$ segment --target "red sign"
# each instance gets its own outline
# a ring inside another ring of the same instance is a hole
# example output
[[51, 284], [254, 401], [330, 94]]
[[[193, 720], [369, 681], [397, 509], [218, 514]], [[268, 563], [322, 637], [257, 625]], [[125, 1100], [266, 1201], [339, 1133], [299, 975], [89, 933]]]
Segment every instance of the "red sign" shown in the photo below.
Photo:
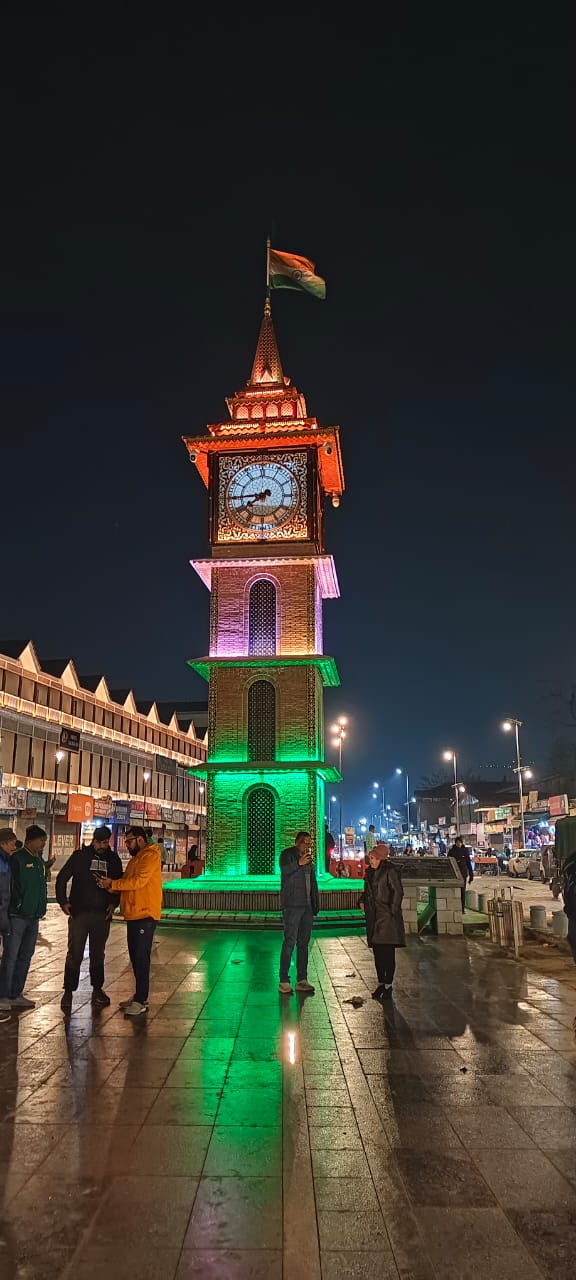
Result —
[[94, 801], [92, 797], [78, 794], [72, 794], [68, 797], [67, 820], [71, 822], [80, 823], [91, 821], [94, 816]]
[[159, 805], [154, 803], [146, 803], [146, 812], [147, 816], [150, 820], [159, 821], [161, 820], [161, 809]]
[[549, 812], [551, 817], [557, 817], [567, 815], [569, 811], [568, 806], [568, 798], [566, 794], [555, 796], [549, 797]]
[[111, 816], [112, 808], [110, 799], [106, 798], [96, 798], [94, 801], [94, 817], [98, 817], [107, 819]]

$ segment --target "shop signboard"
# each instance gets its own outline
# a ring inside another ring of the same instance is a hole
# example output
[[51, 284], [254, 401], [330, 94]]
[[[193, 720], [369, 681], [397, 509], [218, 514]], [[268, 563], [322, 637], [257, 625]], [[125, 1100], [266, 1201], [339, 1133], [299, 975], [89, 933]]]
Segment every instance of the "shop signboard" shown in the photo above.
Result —
[[60, 747], [69, 752], [76, 753], [80, 753], [81, 739], [80, 731], [70, 729], [62, 726], [60, 734]]
[[194, 811], [185, 811], [185, 822], [187, 826], [192, 826], [196, 825], [196, 815]]
[[495, 813], [495, 819], [498, 821], [502, 820], [509, 816], [513, 813], [513, 805], [507, 805], [505, 806], [501, 806], [496, 808]]
[[185, 837], [179, 836], [175, 840], [175, 860], [178, 865], [182, 865], [186, 862], [187, 852], [187, 847], [188, 843]]
[[549, 797], [549, 811], [551, 817], [560, 817], [568, 814], [568, 798], [566, 794], [555, 796]]
[[94, 817], [103, 818], [108, 819], [111, 815], [113, 808], [113, 803], [109, 797], [100, 798], [94, 799]]
[[185, 815], [183, 810], [173, 808], [172, 813], [172, 823], [176, 825], [184, 825], [185, 819]]
[[354, 827], [345, 827], [345, 842], [347, 846], [353, 847], [355, 844], [355, 831]]
[[53, 812], [55, 817], [66, 818], [68, 809], [68, 796], [63, 794], [54, 796], [49, 807]]
[[114, 801], [112, 817], [114, 822], [123, 825], [129, 825], [131, 820], [131, 801]]
[[[138, 825], [142, 825], [144, 818], [144, 806], [143, 802], [133, 801], [130, 804], [130, 822]], [[146, 811], [146, 816], [149, 816], [148, 807]]]
[[147, 817], [152, 821], [161, 821], [161, 809], [160, 805], [153, 803], [147, 803], [146, 808]]
[[155, 755], [155, 768], [157, 772], [173, 776], [176, 776], [177, 770], [177, 764], [176, 760], [160, 755]]
[[69, 822], [78, 823], [90, 822], [94, 816], [94, 806], [93, 797], [80, 794], [70, 794], [68, 797], [67, 818]]
[[161, 806], [161, 820], [164, 822], [172, 822], [172, 808], [170, 807]]
[[38, 812], [46, 812], [47, 793], [36, 791], [27, 791], [26, 804], [27, 809]]

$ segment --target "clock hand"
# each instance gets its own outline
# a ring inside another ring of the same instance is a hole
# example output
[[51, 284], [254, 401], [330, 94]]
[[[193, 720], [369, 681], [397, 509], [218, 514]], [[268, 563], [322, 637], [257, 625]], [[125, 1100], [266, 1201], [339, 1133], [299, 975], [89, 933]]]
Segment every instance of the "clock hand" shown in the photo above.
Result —
[[258, 501], [262, 501], [271, 496], [271, 489], [267, 489], [259, 493], [251, 496], [250, 500], [246, 502], [246, 507], [250, 507], [254, 505], [254, 503]]

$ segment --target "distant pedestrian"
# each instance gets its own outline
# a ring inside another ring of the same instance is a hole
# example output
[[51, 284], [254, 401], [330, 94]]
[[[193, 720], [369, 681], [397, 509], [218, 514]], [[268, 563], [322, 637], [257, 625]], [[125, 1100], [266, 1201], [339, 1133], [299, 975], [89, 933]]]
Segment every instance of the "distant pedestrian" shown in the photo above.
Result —
[[45, 831], [37, 825], [32, 825], [26, 829], [25, 843], [11, 855], [10, 867], [12, 880], [9, 913], [9, 934], [5, 941], [0, 968], [0, 1009], [5, 1011], [14, 1007], [28, 1009], [35, 1007], [35, 1002], [23, 994], [38, 936], [39, 920], [46, 915], [47, 897], [45, 866], [42, 856], [47, 837]]
[[464, 882], [461, 892], [462, 912], [464, 912], [466, 904], [465, 901], [466, 885], [473, 882], [474, 876], [470, 855], [470, 851], [465, 845], [461, 836], [457, 836], [455, 841], [449, 851], [449, 856], [455, 859]]
[[376, 843], [375, 828], [374, 824], [370, 824], [364, 842], [364, 848], [366, 865], [369, 865], [369, 856]]
[[332, 856], [335, 845], [335, 839], [329, 829], [327, 821], [325, 825], [324, 841], [325, 851], [325, 869], [326, 873], [330, 873], [330, 869]]
[[313, 996], [315, 989], [307, 980], [308, 951], [314, 916], [319, 912], [319, 893], [311, 853], [311, 838], [309, 833], [301, 831], [297, 833], [294, 846], [284, 849], [280, 856], [281, 884], [280, 898], [284, 927], [284, 937], [280, 958], [280, 978], [279, 989], [282, 994], [294, 994], [290, 979], [290, 966], [295, 945], [297, 950], [297, 974], [296, 991]]
[[440, 837], [438, 841], [438, 850], [439, 856], [445, 857], [447, 853], [447, 847], [445, 841]]
[[135, 979], [135, 993], [130, 1000], [120, 1002], [120, 1007], [127, 1017], [139, 1017], [147, 1013], [148, 1003], [152, 944], [157, 923], [161, 919], [162, 903], [162, 876], [161, 853], [158, 844], [148, 841], [145, 830], [139, 826], [127, 827], [124, 838], [131, 860], [126, 867], [122, 877], [114, 878], [108, 876], [98, 877], [97, 882], [100, 888], [110, 892], [120, 894], [120, 909], [127, 923], [127, 937], [128, 949]]
[[400, 873], [391, 863], [389, 846], [379, 838], [370, 854], [370, 865], [366, 871], [363, 893], [360, 902], [365, 914], [368, 946], [373, 950], [378, 981], [378, 985], [373, 993], [373, 999], [380, 1000], [391, 997], [396, 963], [395, 948], [405, 946], [405, 930], [401, 906], [403, 898], [403, 888]]
[[[58, 873], [55, 886], [56, 898], [62, 910], [68, 917], [68, 946], [64, 974], [64, 993], [61, 1000], [61, 1008], [66, 1015], [72, 1010], [73, 993], [78, 989], [80, 970], [87, 939], [89, 940], [89, 964], [93, 1006], [104, 1007], [110, 1005], [110, 999], [104, 990], [104, 955], [113, 913], [120, 900], [119, 893], [111, 895], [98, 886], [96, 877], [104, 875], [114, 879], [122, 876], [122, 865], [119, 855], [110, 848], [111, 832], [107, 826], [95, 828], [92, 844], [76, 849]], [[66, 886], [72, 881], [69, 898]]]

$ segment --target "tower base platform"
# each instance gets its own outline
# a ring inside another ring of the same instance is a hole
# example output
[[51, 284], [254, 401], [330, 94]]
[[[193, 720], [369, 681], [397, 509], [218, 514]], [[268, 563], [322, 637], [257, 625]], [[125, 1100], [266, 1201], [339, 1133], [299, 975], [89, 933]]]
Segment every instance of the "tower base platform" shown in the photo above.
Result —
[[[191, 923], [242, 924], [254, 924], [260, 927], [281, 927], [280, 887], [277, 877], [218, 878], [210, 876], [168, 882], [163, 888], [163, 920], [187, 920]], [[314, 927], [332, 927], [336, 924], [358, 925], [363, 923], [364, 915], [358, 904], [363, 886], [362, 880], [344, 881], [326, 878], [319, 882], [320, 912]]]

